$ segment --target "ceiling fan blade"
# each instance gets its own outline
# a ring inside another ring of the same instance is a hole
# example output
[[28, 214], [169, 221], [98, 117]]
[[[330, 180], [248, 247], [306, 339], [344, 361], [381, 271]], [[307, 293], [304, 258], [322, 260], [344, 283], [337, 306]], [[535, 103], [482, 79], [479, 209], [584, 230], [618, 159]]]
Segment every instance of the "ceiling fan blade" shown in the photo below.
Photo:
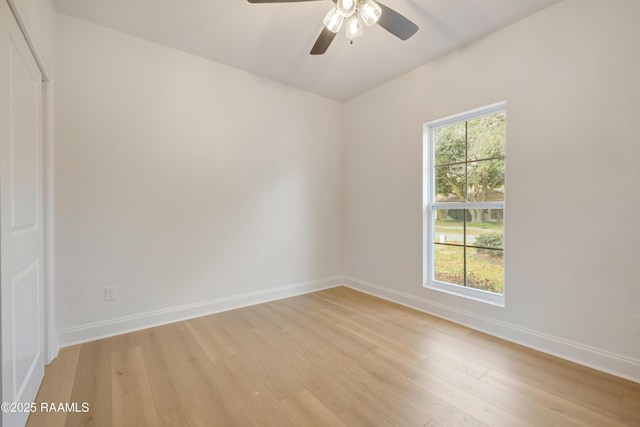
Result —
[[323, 29], [316, 41], [310, 52], [311, 55], [319, 55], [324, 54], [336, 36], [337, 33], [330, 32], [325, 26]]
[[382, 10], [381, 18], [376, 23], [389, 32], [402, 40], [406, 40], [412, 36], [418, 31], [419, 27], [407, 18], [376, 0], [376, 2]]
[[299, 2], [316, 1], [320, 1], [318, 0], [248, 0], [249, 3], [280, 3]]

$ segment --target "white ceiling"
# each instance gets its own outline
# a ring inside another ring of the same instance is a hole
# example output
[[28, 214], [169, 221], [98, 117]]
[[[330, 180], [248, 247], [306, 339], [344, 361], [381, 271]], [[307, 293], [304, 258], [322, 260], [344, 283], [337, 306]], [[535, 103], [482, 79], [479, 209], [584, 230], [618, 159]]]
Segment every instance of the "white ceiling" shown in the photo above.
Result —
[[407, 41], [402, 41], [378, 26], [364, 28], [365, 34], [350, 46], [342, 30], [324, 55], [312, 57], [309, 52], [322, 28], [322, 20], [333, 4], [330, 0], [274, 4], [251, 4], [244, 0], [55, 0], [56, 8], [60, 12], [193, 54], [337, 100], [344, 100], [354, 96], [553, 4], [560, 0], [380, 0], [386, 5], [406, 16], [420, 27], [419, 31]]

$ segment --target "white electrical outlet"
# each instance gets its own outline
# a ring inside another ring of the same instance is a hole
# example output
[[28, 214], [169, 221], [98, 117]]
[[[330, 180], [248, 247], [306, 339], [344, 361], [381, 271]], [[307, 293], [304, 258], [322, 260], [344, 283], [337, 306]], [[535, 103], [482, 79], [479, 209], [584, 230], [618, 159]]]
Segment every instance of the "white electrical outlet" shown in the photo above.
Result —
[[364, 271], [368, 271], [368, 260], [366, 259], [362, 259], [362, 267]]
[[105, 287], [105, 301], [112, 301], [116, 300], [116, 288], [114, 287]]

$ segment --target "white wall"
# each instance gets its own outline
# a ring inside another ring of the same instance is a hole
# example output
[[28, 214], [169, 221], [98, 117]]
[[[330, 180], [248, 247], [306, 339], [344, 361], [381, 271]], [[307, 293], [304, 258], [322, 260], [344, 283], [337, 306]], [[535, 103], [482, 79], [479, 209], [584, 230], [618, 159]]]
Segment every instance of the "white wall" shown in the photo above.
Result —
[[[166, 311], [181, 306], [197, 307], [208, 300], [224, 302], [240, 295], [256, 295], [280, 287], [303, 283], [302, 290], [339, 283], [342, 271], [341, 136], [340, 104], [330, 100], [187, 54], [63, 15], [58, 15], [56, 126], [56, 246], [57, 318], [62, 344], [196, 314], [193, 310]], [[117, 301], [104, 302], [104, 287], [117, 286]]]
[[[510, 339], [634, 379], [640, 379], [640, 281], [637, 270], [640, 240], [638, 184], [640, 180], [640, 141], [636, 130], [640, 109], [640, 26], [640, 3], [636, 0], [567, 0], [345, 103], [345, 206], [344, 267], [350, 285], [433, 312]], [[506, 99], [507, 103], [506, 308], [500, 308], [422, 288], [422, 124]]]

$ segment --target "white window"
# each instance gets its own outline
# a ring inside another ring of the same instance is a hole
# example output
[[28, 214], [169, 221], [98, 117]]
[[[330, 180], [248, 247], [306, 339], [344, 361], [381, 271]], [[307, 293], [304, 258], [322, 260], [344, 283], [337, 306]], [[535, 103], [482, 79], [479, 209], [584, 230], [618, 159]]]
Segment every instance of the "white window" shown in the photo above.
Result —
[[504, 306], [504, 251], [506, 112], [504, 102], [487, 107], [429, 123], [425, 125], [424, 168], [424, 200], [425, 210], [424, 231], [424, 283], [426, 287]]

